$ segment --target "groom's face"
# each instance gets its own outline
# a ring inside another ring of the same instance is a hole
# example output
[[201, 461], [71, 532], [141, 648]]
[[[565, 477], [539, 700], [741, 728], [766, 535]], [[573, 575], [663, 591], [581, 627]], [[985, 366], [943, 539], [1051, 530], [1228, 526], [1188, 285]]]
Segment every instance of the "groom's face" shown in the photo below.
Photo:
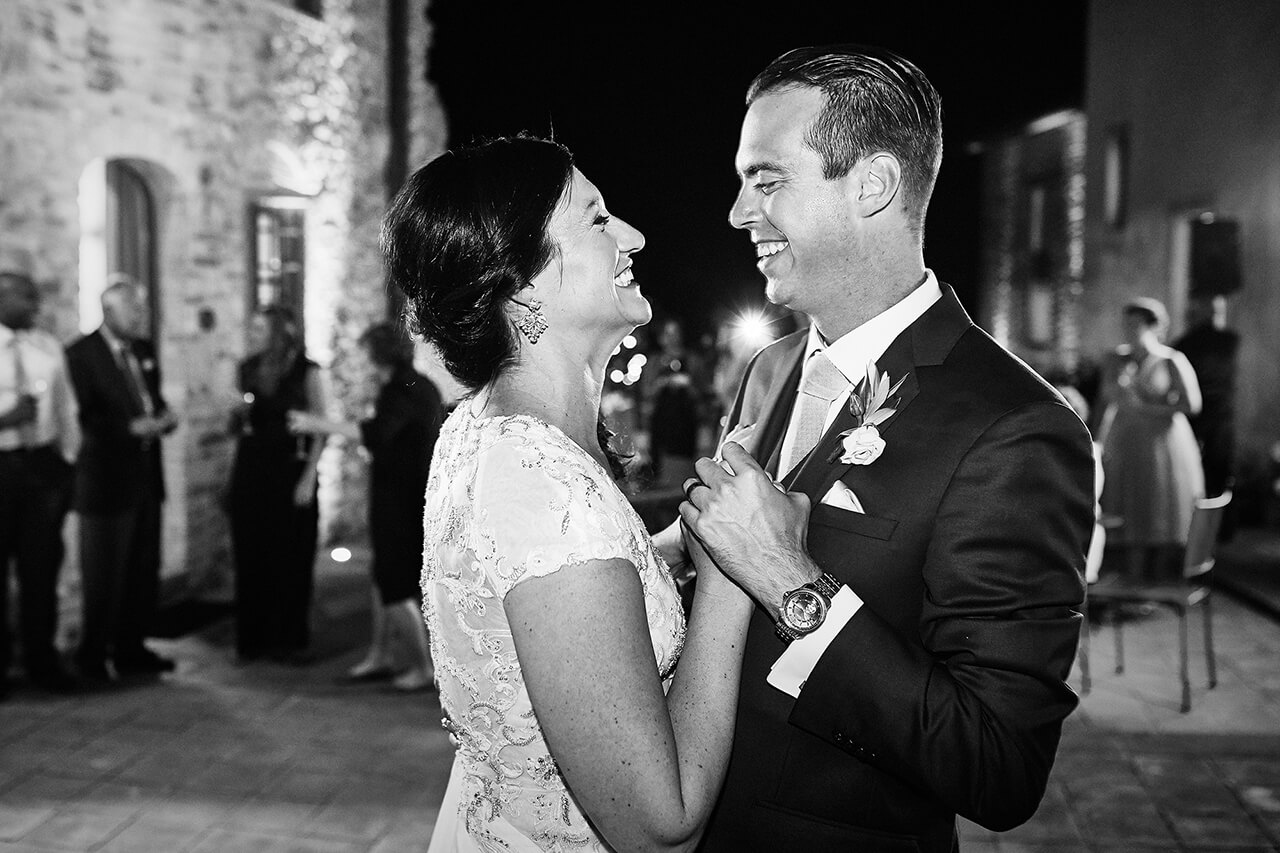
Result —
[[805, 143], [806, 134], [826, 101], [821, 90], [810, 87], [795, 87], [759, 96], [750, 106], [744, 120], [735, 162], [741, 188], [728, 217], [732, 226], [747, 231], [755, 247], [757, 266], [767, 279], [766, 294], [770, 301], [811, 315], [848, 293], [843, 284], [855, 265], [859, 240], [849, 192], [851, 175], [830, 180], [824, 177], [821, 156]]

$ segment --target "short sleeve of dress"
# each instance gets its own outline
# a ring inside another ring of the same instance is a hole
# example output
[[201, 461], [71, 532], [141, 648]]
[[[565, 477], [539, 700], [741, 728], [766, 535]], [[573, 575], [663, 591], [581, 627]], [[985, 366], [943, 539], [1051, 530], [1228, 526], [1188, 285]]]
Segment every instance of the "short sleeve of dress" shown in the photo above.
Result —
[[564, 567], [598, 559], [629, 558], [632, 536], [616, 502], [616, 491], [602, 489], [603, 471], [581, 452], [563, 444], [569, 440], [529, 424], [515, 424], [479, 454], [474, 497], [474, 551], [500, 598], [504, 598], [511, 588], [527, 578], [547, 576]]

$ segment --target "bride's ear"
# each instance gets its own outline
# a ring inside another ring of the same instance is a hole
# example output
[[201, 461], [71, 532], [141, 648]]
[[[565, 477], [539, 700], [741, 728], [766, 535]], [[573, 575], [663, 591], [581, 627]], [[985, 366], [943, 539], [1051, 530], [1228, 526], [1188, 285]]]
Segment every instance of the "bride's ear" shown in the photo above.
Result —
[[522, 310], [528, 310], [530, 302], [538, 298], [538, 289], [533, 283], [526, 283], [507, 299], [508, 307], [508, 311], [513, 311], [517, 314], [522, 313]]

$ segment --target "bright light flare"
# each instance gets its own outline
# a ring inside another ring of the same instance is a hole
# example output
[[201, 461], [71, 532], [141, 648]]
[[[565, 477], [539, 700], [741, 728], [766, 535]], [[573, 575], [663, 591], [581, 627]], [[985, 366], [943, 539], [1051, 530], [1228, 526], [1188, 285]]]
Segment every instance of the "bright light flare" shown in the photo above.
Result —
[[347, 547], [338, 547], [331, 550], [331, 560], [340, 563], [344, 563], [348, 561], [352, 558], [352, 553]]
[[753, 347], [762, 347], [772, 342], [774, 338], [770, 329], [771, 321], [763, 313], [756, 311], [750, 311], [739, 314], [733, 323], [733, 333], [740, 341]]

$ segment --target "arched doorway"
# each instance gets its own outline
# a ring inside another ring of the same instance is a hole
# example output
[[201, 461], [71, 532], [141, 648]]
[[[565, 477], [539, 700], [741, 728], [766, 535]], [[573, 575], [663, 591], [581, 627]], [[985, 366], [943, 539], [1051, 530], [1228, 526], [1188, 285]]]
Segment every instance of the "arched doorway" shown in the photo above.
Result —
[[91, 331], [101, 323], [100, 293], [110, 284], [119, 279], [131, 280], [141, 286], [146, 294], [150, 313], [149, 336], [155, 338], [159, 329], [160, 315], [157, 215], [155, 195], [145, 175], [146, 163], [125, 159], [95, 160], [82, 173], [79, 190], [79, 202], [81, 227], [79, 300], [81, 332]]

